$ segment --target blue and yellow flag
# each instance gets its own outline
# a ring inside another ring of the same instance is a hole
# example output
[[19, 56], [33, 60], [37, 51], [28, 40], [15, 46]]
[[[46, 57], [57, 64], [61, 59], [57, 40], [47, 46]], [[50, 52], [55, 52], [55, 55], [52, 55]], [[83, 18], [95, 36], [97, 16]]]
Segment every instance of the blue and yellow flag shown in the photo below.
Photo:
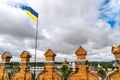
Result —
[[25, 5], [21, 5], [20, 8], [28, 14], [34, 21], [38, 22], [38, 13], [35, 11], [30, 7]]

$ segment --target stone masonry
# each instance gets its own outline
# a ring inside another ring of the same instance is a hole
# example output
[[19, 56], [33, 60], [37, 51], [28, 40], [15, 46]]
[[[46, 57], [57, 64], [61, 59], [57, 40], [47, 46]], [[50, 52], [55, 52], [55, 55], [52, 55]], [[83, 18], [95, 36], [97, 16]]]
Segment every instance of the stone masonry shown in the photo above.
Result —
[[54, 60], [56, 55], [53, 53], [51, 49], [48, 49], [46, 53], [44, 54], [46, 58], [45, 67], [45, 71], [42, 72], [38, 74], [37, 80], [62, 80], [62, 77], [58, 72], [54, 71]]
[[[54, 64], [56, 54], [50, 49], [48, 49], [45, 53], [44, 55], [46, 60], [45, 62], [44, 71], [40, 72], [37, 76], [37, 78], [34, 77], [32, 73], [28, 70], [28, 64], [30, 60], [31, 56], [29, 52], [27, 51], [23, 51], [20, 56], [21, 60], [21, 62], [19, 64], [19, 70], [13, 74], [11, 76], [10, 73], [10, 66], [11, 68], [10, 64], [11, 64], [10, 60], [12, 57], [12, 55], [8, 52], [3, 53], [1, 56], [2, 61], [0, 63], [0, 80], [63, 80], [62, 76], [61, 76], [60, 72], [58, 72], [53, 68], [55, 67]], [[81, 47], [79, 47], [76, 51], [75, 53], [77, 57], [77, 61], [75, 61], [74, 68], [75, 68], [71, 74], [69, 75], [68, 80], [99, 80], [98, 76], [96, 75], [98, 74], [95, 74], [89, 71], [88, 68], [87, 62], [89, 62], [86, 59], [87, 51]], [[106, 77], [107, 77], [106, 80], [120, 80], [120, 45], [116, 45], [118, 46], [114, 46], [113, 45], [112, 50], [111, 50], [115, 57], [115, 64], [116, 62], [115, 68], [112, 72], [108, 73]]]
[[31, 57], [30, 53], [27, 51], [23, 51], [20, 56], [21, 58], [21, 62], [19, 66], [20, 70], [18, 72], [14, 73], [11, 80], [32, 80], [32, 73], [30, 73], [27, 69], [27, 64], [29, 61]]
[[68, 80], [99, 80], [97, 75], [94, 74], [87, 70], [87, 62], [86, 57], [87, 53], [81, 46], [75, 53], [77, 57], [77, 59], [76, 63], [77, 71], [74, 72], [69, 75]]
[[8, 52], [4, 52], [6, 53], [3, 53], [1, 57], [2, 59], [2, 63], [0, 63], [0, 80], [11, 80], [9, 79], [9, 75], [8, 71], [5, 70], [5, 69], [7, 65], [6, 64], [10, 62], [10, 60], [12, 57], [10, 53]]
[[120, 45], [116, 45], [118, 46], [113, 46], [112, 48], [112, 52], [115, 57], [116, 65], [115, 64], [116, 68], [113, 70], [115, 71], [113, 71], [109, 73], [108, 72], [107, 79], [108, 80], [120, 80]]

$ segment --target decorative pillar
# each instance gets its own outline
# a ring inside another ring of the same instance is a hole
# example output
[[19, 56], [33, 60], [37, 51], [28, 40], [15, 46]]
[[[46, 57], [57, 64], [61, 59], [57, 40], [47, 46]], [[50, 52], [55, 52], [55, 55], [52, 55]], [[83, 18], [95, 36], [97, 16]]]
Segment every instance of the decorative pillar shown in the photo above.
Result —
[[80, 49], [79, 47], [75, 53], [77, 57], [77, 61], [76, 62], [75, 61], [77, 70], [76, 71], [71, 73], [68, 78], [68, 80], [99, 80], [97, 75], [94, 74], [90, 72], [87, 68], [87, 62], [86, 57], [87, 53], [81, 46]]
[[11, 80], [32, 80], [32, 73], [27, 70], [28, 66], [27, 68], [27, 62], [28, 64], [31, 57], [30, 53], [27, 51], [23, 51], [20, 56], [21, 60], [21, 62], [19, 66], [19, 68], [20, 68], [18, 72], [14, 73]]
[[120, 45], [114, 45], [116, 46], [112, 46], [112, 50], [111, 51], [113, 54], [115, 58], [115, 63], [116, 63], [115, 67], [116, 67], [112, 72], [108, 73], [107, 78], [107, 80], [120, 80]]
[[8, 73], [7, 69], [10, 69], [10, 63], [9, 63], [11, 58], [12, 58], [11, 54], [8, 52], [6, 52], [1, 55], [2, 61], [0, 64], [0, 80], [10, 80], [9, 77], [9, 71]]
[[46, 54], [44, 54], [46, 59], [45, 66], [45, 71], [42, 72], [38, 74], [37, 79], [38, 80], [62, 80], [62, 78], [60, 74], [55, 71], [54, 70], [54, 60], [56, 55], [53, 53], [51, 49], [49, 49], [44, 53]]

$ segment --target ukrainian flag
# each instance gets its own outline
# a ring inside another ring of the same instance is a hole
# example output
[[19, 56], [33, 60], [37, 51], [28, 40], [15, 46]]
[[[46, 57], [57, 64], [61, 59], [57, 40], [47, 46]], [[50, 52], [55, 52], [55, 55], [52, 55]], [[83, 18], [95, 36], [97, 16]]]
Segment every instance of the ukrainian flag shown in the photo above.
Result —
[[34, 21], [38, 22], [38, 13], [35, 11], [30, 7], [25, 5], [21, 5], [20, 7], [23, 11], [27, 13], [29, 17], [31, 17]]

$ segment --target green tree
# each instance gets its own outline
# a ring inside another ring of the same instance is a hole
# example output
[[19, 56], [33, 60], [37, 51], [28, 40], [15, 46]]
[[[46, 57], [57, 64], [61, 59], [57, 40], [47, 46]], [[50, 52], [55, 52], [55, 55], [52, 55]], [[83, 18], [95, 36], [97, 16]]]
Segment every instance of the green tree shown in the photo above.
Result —
[[67, 79], [69, 75], [72, 71], [69, 69], [67, 65], [63, 65], [62, 68], [62, 75], [64, 79], [64, 80], [68, 80]]
[[98, 71], [98, 73], [101, 77], [106, 76], [106, 75], [105, 71], [101, 69], [101, 70]]

